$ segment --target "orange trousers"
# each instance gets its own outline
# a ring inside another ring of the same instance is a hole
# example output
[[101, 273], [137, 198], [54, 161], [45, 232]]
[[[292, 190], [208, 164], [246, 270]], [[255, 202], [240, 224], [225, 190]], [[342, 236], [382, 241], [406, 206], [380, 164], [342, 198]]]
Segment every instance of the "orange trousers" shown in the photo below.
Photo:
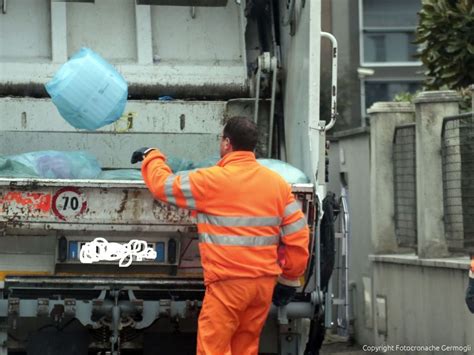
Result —
[[271, 304], [273, 291], [276, 281], [276, 277], [270, 276], [252, 279], [248, 278], [212, 282], [207, 287], [198, 323], [197, 355], [258, 355], [260, 334], [267, 317]]

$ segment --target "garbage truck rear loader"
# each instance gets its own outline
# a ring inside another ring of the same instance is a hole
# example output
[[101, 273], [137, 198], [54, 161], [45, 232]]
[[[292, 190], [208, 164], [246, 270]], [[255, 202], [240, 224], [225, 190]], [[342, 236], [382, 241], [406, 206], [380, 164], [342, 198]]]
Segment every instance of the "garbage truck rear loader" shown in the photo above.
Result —
[[[336, 43], [332, 36], [321, 32], [321, 0], [273, 0], [263, 1], [205, 0], [25, 0], [9, 1], [3, 0], [0, 21], [0, 154], [4, 156], [42, 150], [85, 151], [97, 157], [103, 169], [130, 169], [130, 153], [138, 147], [157, 146], [168, 155], [199, 161], [218, 154], [219, 136], [228, 116], [248, 116], [256, 121], [261, 132], [256, 156], [281, 159], [299, 168], [309, 177], [309, 182], [291, 185], [311, 228], [310, 261], [295, 300], [286, 307], [272, 308], [261, 337], [260, 353], [268, 354], [316, 354], [320, 338], [324, 295], [321, 291], [318, 223], [323, 213], [320, 202], [325, 196], [325, 133], [334, 124], [336, 87], [334, 77], [332, 109], [333, 117], [319, 119], [320, 42], [323, 35]], [[89, 351], [109, 351], [112, 355], [134, 350], [149, 354], [192, 354], [195, 350], [197, 319], [204, 292], [195, 221], [190, 212], [154, 200], [142, 181], [122, 179], [77, 180], [5, 177], [0, 179], [0, 354], [23, 352], [30, 354], [85, 354]], [[96, 131], [76, 130], [60, 116], [44, 88], [60, 66], [82, 47], [90, 47], [115, 66], [128, 83], [129, 98], [123, 116], [117, 121]], [[141, 240], [157, 254], [154, 260], [134, 260], [129, 267], [119, 267], [118, 262], [105, 261], [85, 265], [79, 259], [81, 248], [96, 237], [124, 245], [133, 239]]]

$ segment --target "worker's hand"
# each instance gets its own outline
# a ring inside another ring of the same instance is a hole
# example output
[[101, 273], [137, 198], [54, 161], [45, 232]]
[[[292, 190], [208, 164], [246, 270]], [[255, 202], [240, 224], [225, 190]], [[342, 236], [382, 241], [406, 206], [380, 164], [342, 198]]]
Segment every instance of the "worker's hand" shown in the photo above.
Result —
[[147, 154], [153, 150], [155, 150], [155, 148], [153, 148], [143, 147], [133, 152], [131, 159], [131, 163], [133, 164], [143, 161], [143, 160]]
[[274, 289], [272, 300], [273, 304], [278, 307], [283, 306], [285, 306], [291, 302], [294, 297], [296, 293], [296, 288], [278, 283], [277, 283]]
[[474, 273], [471, 271], [469, 279], [468, 287], [466, 291], [466, 299], [465, 297], [466, 304], [470, 311], [470, 312], [474, 314]]

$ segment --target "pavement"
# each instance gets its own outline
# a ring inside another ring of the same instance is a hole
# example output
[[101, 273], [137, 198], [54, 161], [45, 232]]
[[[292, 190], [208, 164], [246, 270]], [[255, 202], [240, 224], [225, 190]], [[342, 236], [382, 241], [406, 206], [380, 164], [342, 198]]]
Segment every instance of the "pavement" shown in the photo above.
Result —
[[349, 342], [347, 338], [343, 337], [333, 334], [327, 333], [322, 347], [319, 355], [358, 355], [367, 354], [362, 349], [360, 345]]

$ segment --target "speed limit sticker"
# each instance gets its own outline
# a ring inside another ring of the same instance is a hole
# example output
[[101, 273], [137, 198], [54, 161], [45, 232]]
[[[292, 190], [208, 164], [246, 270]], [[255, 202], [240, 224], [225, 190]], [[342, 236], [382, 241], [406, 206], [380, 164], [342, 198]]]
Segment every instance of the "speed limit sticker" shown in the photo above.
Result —
[[75, 217], [81, 214], [86, 210], [87, 206], [87, 202], [85, 197], [78, 188], [72, 187], [66, 187], [57, 191], [54, 195], [52, 201], [52, 208], [53, 212], [59, 219], [66, 220], [71, 217]]

